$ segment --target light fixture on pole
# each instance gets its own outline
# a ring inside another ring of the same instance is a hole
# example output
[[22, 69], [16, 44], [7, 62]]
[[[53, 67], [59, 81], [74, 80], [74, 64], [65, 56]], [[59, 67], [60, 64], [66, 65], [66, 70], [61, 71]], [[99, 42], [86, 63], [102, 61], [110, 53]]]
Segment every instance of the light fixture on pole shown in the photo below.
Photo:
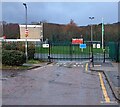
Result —
[[[94, 68], [94, 63], [93, 58], [94, 60], [93, 55], [93, 34], [92, 23], [91, 26], [91, 48], [92, 58], [91, 63], [92, 61], [92, 65]], [[93, 20], [95, 18], [93, 17], [89, 17], [90, 20]]]
[[25, 48], [26, 60], [26, 64], [28, 59], [27, 46], [27, 38], [28, 34], [27, 23], [27, 7], [26, 3], [23, 3], [23, 4], [25, 7], [25, 14], [26, 12], [25, 17], [26, 22], [25, 33], [26, 40], [25, 44]]

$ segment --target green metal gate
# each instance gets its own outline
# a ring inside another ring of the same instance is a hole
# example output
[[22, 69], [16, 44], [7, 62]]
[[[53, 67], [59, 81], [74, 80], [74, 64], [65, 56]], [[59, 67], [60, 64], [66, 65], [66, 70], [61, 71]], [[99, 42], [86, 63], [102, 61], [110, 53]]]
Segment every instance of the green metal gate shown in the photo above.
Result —
[[120, 61], [120, 42], [109, 42], [109, 56], [111, 60], [118, 62]]
[[[73, 44], [70, 42], [55, 42], [49, 43], [49, 48], [43, 48], [43, 46], [42, 45], [46, 43], [42, 42], [44, 43], [40, 42], [37, 42], [36, 45], [36, 49], [35, 58], [37, 58], [43, 60], [52, 60], [50, 61], [59, 60], [88, 60], [92, 59], [92, 52], [93, 54], [93, 60], [96, 61], [102, 61], [105, 59], [103, 58], [109, 59], [109, 49], [107, 45], [105, 49], [106, 50], [104, 54], [104, 52], [102, 48], [93, 48], [93, 52], [92, 49], [92, 45], [90, 41], [84, 41], [84, 44], [86, 44], [86, 48], [82, 49], [81, 49], [79, 44]], [[100, 42], [93, 42], [93, 44], [97, 44], [95, 45], [100, 44], [101, 46]]]
[[53, 60], [57, 59], [58, 60], [83, 60], [88, 59], [86, 60], [90, 59], [90, 50], [89, 43], [87, 43], [87, 48], [83, 49], [80, 49], [80, 45], [78, 44], [72, 44], [68, 42], [69, 43], [64, 42], [60, 42], [58, 43], [51, 43], [50, 46], [51, 46], [50, 49], [50, 58]]

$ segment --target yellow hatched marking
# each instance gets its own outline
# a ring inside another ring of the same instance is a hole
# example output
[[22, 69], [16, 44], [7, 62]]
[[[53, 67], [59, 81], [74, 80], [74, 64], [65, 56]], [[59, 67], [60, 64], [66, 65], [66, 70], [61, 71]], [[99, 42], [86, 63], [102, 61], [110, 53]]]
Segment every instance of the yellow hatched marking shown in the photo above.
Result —
[[104, 83], [102, 78], [102, 74], [100, 72], [99, 74], [100, 82], [103, 93], [106, 103], [110, 103], [110, 98], [108, 96]]

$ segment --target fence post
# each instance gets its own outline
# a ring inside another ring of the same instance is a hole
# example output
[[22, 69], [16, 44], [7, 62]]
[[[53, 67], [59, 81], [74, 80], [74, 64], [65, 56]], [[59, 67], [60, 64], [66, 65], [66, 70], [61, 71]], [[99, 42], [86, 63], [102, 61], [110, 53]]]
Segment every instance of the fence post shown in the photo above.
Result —
[[104, 47], [103, 52], [104, 56], [103, 63], [105, 63], [105, 50], [106, 52], [105, 46], [106, 46], [104, 41]]
[[91, 50], [90, 49], [91, 49], [90, 45], [91, 46], [90, 42], [88, 42], [89, 45], [89, 60], [91, 60]]
[[93, 48], [93, 40], [91, 43], [91, 47], [92, 57], [91, 61], [92, 63], [92, 67], [94, 67], [94, 59]]
[[70, 59], [72, 62], [72, 44], [70, 42]]
[[51, 45], [50, 47], [50, 42], [48, 42], [49, 46], [49, 50], [48, 57], [49, 62], [51, 62], [50, 55], [50, 49]]
[[103, 63], [105, 63], [105, 49], [103, 49], [104, 56]]
[[116, 45], [116, 62], [119, 62], [119, 41]]

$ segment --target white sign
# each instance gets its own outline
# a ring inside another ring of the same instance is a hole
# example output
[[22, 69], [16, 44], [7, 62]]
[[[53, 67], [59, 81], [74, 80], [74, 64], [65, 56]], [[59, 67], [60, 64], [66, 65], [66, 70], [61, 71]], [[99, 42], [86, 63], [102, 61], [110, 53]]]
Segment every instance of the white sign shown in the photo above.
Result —
[[93, 48], [96, 48], [96, 44], [93, 44]]
[[43, 48], [49, 48], [49, 44], [43, 44], [43, 46], [42, 44]]
[[100, 48], [100, 44], [97, 44], [97, 48]]

